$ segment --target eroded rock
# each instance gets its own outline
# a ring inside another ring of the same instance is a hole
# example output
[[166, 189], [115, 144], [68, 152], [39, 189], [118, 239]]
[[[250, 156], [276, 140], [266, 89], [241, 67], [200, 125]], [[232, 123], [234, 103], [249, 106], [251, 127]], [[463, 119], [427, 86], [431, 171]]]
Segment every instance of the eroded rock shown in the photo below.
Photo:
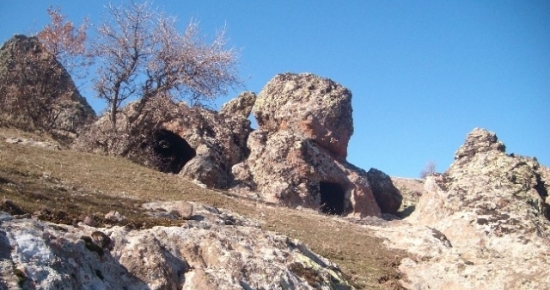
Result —
[[312, 74], [294, 74], [288, 73], [275, 76], [261, 91], [252, 110], [260, 127], [271, 132], [290, 130], [299, 133], [304, 137], [313, 141], [332, 153], [335, 158], [345, 160], [347, 153], [347, 146], [353, 132], [353, 126], [351, 100], [351, 92], [347, 89], [331, 80], [318, 77]]
[[5, 43], [0, 49], [0, 103], [3, 103], [0, 107], [0, 124], [11, 126], [24, 130], [32, 131], [37, 130], [46, 131], [59, 140], [64, 141], [72, 141], [81, 127], [95, 121], [95, 113], [91, 107], [78, 91], [71, 77], [62, 65], [51, 54], [47, 53], [36, 37], [27, 37], [23, 35], [16, 35]]
[[157, 169], [162, 172], [180, 174], [197, 181], [211, 188], [227, 188], [231, 180], [231, 167], [245, 158], [248, 153], [245, 145], [250, 131], [250, 122], [245, 115], [247, 109], [239, 109], [238, 104], [248, 104], [255, 99], [253, 93], [245, 93], [229, 103], [237, 104], [227, 106], [224, 114], [201, 107], [189, 107], [183, 103], [176, 104], [170, 100], [159, 98], [152, 99], [146, 102], [139, 101], [132, 103], [125, 107], [119, 115], [117, 134], [113, 134], [108, 116], [104, 116], [92, 125], [87, 132], [78, 138], [73, 147], [78, 150], [112, 154], [126, 157], [134, 161]]
[[[252, 221], [235, 214], [214, 208], [193, 203], [196, 220], [182, 221], [182, 227], [158, 227], [142, 230], [129, 230], [123, 227], [95, 228], [82, 224], [78, 227], [58, 225], [31, 219], [17, 219], [3, 218], [1, 222], [0, 239], [0, 275], [4, 287], [17, 288], [19, 284], [22, 288], [61, 289], [282, 289], [351, 289], [336, 266], [328, 260], [312, 252], [302, 243], [274, 233], [263, 231]], [[166, 204], [149, 205], [157, 210], [165, 210], [172, 205]]]
[[251, 152], [246, 160], [233, 166], [234, 184], [232, 191], [239, 194], [289, 206], [302, 206], [318, 209], [326, 213], [357, 216], [380, 215], [380, 210], [373, 196], [366, 172], [354, 166], [346, 161], [347, 147], [353, 128], [350, 91], [331, 80], [318, 77], [311, 74], [288, 74], [278, 75], [271, 80], [258, 95], [252, 111], [258, 122], [259, 128], [249, 135], [247, 146]]
[[392, 180], [388, 175], [381, 171], [372, 167], [367, 173], [367, 175], [374, 197], [382, 212], [382, 213], [386, 213], [395, 214], [400, 207], [403, 199], [401, 192], [395, 187]]
[[[550, 271], [547, 266], [550, 261], [549, 252], [550, 222], [548, 218], [548, 206], [545, 202], [548, 195], [541, 172], [542, 167], [536, 159], [506, 154], [504, 144], [497, 139], [494, 133], [476, 128], [468, 135], [464, 144], [457, 152], [454, 162], [442, 176], [431, 176], [426, 179], [424, 192], [410, 217], [392, 227], [376, 230], [377, 235], [386, 237], [388, 246], [406, 250], [418, 256], [418, 259], [404, 259], [399, 269], [408, 277], [401, 282], [408, 289], [545, 289], [550, 283]], [[437, 230], [439, 237], [433, 237], [433, 230]]]
[[251, 92], [244, 92], [240, 94], [240, 95], [224, 104], [222, 106], [219, 113], [230, 118], [238, 116], [241, 117], [248, 118], [251, 112], [253, 107], [256, 100], [256, 95]]

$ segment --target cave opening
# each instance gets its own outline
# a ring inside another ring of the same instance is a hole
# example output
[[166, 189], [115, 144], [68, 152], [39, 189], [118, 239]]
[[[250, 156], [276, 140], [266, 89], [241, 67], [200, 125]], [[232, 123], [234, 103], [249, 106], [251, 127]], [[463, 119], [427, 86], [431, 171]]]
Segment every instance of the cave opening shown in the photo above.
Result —
[[321, 209], [322, 212], [326, 214], [339, 215], [344, 214], [345, 206], [345, 192], [343, 188], [337, 183], [327, 182], [320, 182]]
[[191, 147], [187, 141], [171, 131], [161, 129], [155, 132], [153, 138], [153, 154], [154, 152], [153, 165], [160, 171], [166, 173], [179, 173], [188, 161], [196, 156], [196, 151]]

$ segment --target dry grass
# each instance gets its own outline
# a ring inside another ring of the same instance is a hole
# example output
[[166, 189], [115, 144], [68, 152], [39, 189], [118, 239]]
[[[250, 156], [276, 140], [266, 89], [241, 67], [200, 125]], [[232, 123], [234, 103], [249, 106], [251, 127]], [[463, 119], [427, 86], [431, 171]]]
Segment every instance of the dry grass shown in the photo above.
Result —
[[262, 223], [264, 229], [274, 231], [303, 241], [314, 251], [336, 262], [356, 287], [362, 289], [400, 289], [396, 281], [399, 277], [396, 267], [404, 253], [386, 250], [380, 239], [373, 237], [366, 229], [336, 217], [321, 215], [311, 211], [303, 211], [268, 205], [229, 196], [223, 193], [201, 188], [179, 176], [160, 173], [120, 158], [102, 156], [66, 150], [61, 151], [49, 150], [36, 147], [4, 143], [5, 137], [19, 136], [47, 142], [47, 138], [12, 130], [0, 129], [0, 196], [10, 200], [27, 213], [39, 212], [41, 218], [55, 222], [74, 223], [87, 215], [92, 217], [101, 224], [106, 222], [101, 218], [109, 211], [116, 210], [129, 218], [123, 224], [137, 228], [148, 227], [154, 225], [172, 225], [173, 221], [146, 217], [140, 209], [142, 202], [154, 201], [185, 200], [199, 202], [227, 209], [258, 220]]

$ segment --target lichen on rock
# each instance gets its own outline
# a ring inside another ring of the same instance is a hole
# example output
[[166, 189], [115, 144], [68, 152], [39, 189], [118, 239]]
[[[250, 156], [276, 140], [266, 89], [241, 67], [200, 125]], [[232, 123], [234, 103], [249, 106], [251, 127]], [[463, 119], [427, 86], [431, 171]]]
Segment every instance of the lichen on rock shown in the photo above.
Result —
[[31, 131], [39, 130], [48, 133], [60, 141], [71, 142], [82, 127], [94, 121], [96, 117], [95, 113], [84, 97], [81, 96], [70, 75], [54, 56], [48, 53], [36, 37], [27, 37], [23, 35], [16, 35], [0, 47], [0, 104], [0, 125], [11, 126], [24, 130]]
[[[1, 219], [0, 242], [0, 288], [42, 289], [279, 289], [288, 286], [292, 289], [351, 289], [337, 266], [328, 260], [312, 252], [301, 242], [270, 232], [261, 230], [257, 222], [243, 217], [237, 214], [192, 202], [194, 219], [183, 221], [181, 227], [156, 227], [140, 230], [132, 230], [123, 227], [95, 228], [81, 224], [77, 227], [53, 224], [32, 219], [14, 219], [7, 215]], [[144, 207], [160, 211], [166, 211], [174, 207], [172, 202], [148, 204]], [[313, 273], [315, 280], [308, 279], [303, 273]]]
[[[76, 150], [89, 151], [126, 157], [136, 162], [156, 169], [163, 172], [183, 175], [192, 180], [196, 180], [210, 188], [227, 188], [231, 181], [231, 167], [245, 158], [248, 153], [245, 145], [250, 131], [250, 121], [245, 117], [246, 109], [238, 111], [238, 105], [226, 106], [223, 114], [198, 106], [190, 107], [183, 103], [176, 103], [171, 100], [159, 97], [149, 100], [130, 103], [118, 114], [119, 118], [117, 132], [113, 134], [109, 116], [104, 116], [90, 126], [87, 131], [78, 138], [73, 146]], [[254, 93], [245, 93], [229, 102], [249, 104], [254, 100]]]
[[380, 215], [381, 211], [373, 195], [366, 172], [354, 166], [346, 161], [348, 143], [353, 131], [351, 92], [347, 89], [333, 81], [310, 74], [294, 74], [288, 73], [275, 76], [258, 95], [252, 111], [260, 127], [249, 135], [247, 145], [250, 153], [247, 159], [233, 166], [232, 171], [235, 179], [231, 190], [235, 193], [293, 207], [300, 206], [317, 209], [325, 213], [357, 216]]
[[[519, 156], [515, 154], [506, 154], [504, 145], [493, 132], [477, 128], [468, 134], [465, 142], [457, 151], [454, 162], [444, 174], [426, 178], [424, 191], [413, 213], [403, 221], [390, 228], [376, 230], [376, 234], [387, 239], [388, 246], [406, 250], [420, 257], [416, 259], [404, 259], [399, 268], [408, 277], [401, 282], [406, 289], [545, 289], [550, 283], [550, 272], [548, 268], [550, 247], [550, 228], [546, 170], [533, 158]], [[437, 237], [429, 236], [434, 230], [438, 233]]]

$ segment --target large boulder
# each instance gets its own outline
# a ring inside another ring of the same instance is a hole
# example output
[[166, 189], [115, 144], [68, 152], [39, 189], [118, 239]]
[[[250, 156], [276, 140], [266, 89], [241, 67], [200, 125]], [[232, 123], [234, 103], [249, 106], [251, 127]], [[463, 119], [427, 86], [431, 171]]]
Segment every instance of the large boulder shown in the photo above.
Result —
[[278, 131], [290, 130], [296, 132], [313, 141], [332, 153], [334, 157], [345, 160], [347, 153], [347, 146], [353, 132], [353, 125], [351, 99], [352, 95], [349, 90], [331, 80], [318, 77], [312, 74], [292, 74], [288, 73], [275, 76], [263, 89], [260, 93], [253, 108], [253, 113], [259, 125], [263, 130]]
[[388, 175], [381, 171], [372, 167], [367, 173], [367, 177], [371, 186], [374, 197], [382, 212], [382, 213], [386, 213], [395, 214], [401, 206], [403, 199], [403, 197], [399, 189], [394, 186], [392, 179]]
[[295, 207], [300, 206], [317, 209], [326, 213], [357, 216], [380, 215], [380, 209], [374, 197], [365, 171], [354, 166], [346, 161], [347, 145], [353, 131], [351, 100], [350, 91], [331, 80], [318, 77], [311, 74], [288, 74], [280, 74], [273, 78], [258, 95], [252, 111], [258, 122], [259, 128], [250, 134], [247, 145], [250, 151], [248, 158], [233, 167], [232, 171], [235, 179], [232, 191], [238, 194]]
[[550, 283], [550, 270], [547, 266], [550, 261], [548, 255], [550, 251], [550, 221], [547, 185], [550, 181], [545, 176], [546, 169], [534, 159], [505, 153], [503, 144], [493, 132], [476, 128], [468, 135], [464, 144], [456, 153], [454, 162], [442, 176], [431, 176], [426, 179], [424, 192], [416, 206], [416, 210], [403, 223], [377, 232], [386, 239], [390, 246], [410, 251], [420, 259], [404, 259], [400, 266], [407, 278], [402, 284], [408, 289], [546, 289]]
[[0, 49], [0, 104], [0, 125], [13, 126], [25, 130], [36, 130], [45, 131], [63, 140], [70, 141], [74, 138], [81, 127], [94, 121], [95, 117], [94, 111], [78, 91], [71, 77], [62, 65], [56, 60], [54, 56], [45, 51], [39, 40], [35, 37], [28, 37], [21, 35], [16, 35], [5, 43]]
[[[0, 211], [0, 289], [191, 289], [351, 289], [337, 265], [308, 249], [303, 243], [275, 233], [262, 230], [257, 221], [251, 220], [234, 213], [195, 203], [191, 206], [194, 220], [181, 221], [181, 226], [166, 227], [158, 226], [147, 229], [133, 230], [125, 227], [95, 228], [81, 223], [77, 226], [54, 224], [29, 218], [17, 219]], [[151, 214], [165, 214], [173, 207], [174, 201], [143, 206], [157, 210]]]
[[[210, 188], [227, 188], [231, 181], [231, 167], [245, 158], [248, 153], [245, 145], [248, 135], [251, 130], [248, 118], [242, 114], [223, 114], [201, 107], [190, 107], [183, 103], [175, 103], [168, 99], [154, 98], [146, 102], [140, 101], [129, 104], [119, 114], [117, 133], [113, 133], [108, 116], [103, 116], [75, 141], [74, 149], [85, 151], [90, 151], [126, 157], [136, 162], [168, 173], [181, 174]], [[243, 98], [255, 97], [250, 93], [245, 93], [230, 102], [238, 102]]]

